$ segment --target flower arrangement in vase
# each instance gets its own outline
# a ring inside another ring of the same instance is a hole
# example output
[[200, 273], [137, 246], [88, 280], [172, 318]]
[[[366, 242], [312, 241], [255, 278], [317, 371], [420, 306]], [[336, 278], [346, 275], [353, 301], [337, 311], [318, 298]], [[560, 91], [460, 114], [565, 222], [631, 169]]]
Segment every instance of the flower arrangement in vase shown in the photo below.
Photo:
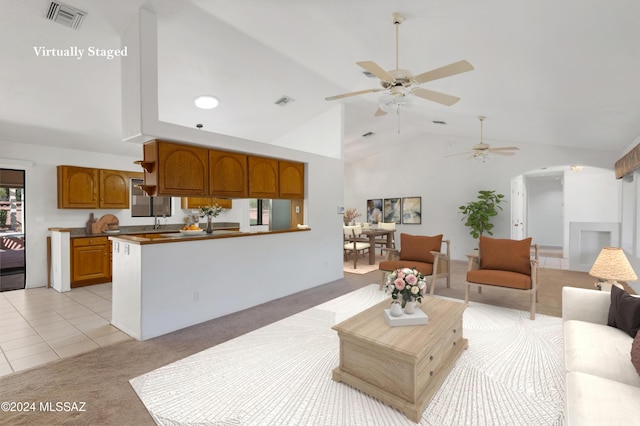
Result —
[[403, 268], [392, 271], [387, 278], [387, 282], [386, 289], [388, 293], [390, 292], [393, 300], [392, 303], [400, 303], [402, 308], [406, 307], [407, 303], [416, 301], [421, 303], [423, 294], [426, 290], [426, 283], [424, 275], [415, 269], [407, 268]]
[[199, 207], [200, 213], [200, 217], [207, 217], [207, 224], [206, 233], [213, 233], [212, 219], [220, 214], [224, 209], [217, 204], [212, 205], [214, 206], [208, 206]]
[[350, 208], [346, 210], [345, 211], [343, 215], [344, 223], [347, 225], [354, 221], [356, 218], [361, 216], [361, 214], [354, 208]]

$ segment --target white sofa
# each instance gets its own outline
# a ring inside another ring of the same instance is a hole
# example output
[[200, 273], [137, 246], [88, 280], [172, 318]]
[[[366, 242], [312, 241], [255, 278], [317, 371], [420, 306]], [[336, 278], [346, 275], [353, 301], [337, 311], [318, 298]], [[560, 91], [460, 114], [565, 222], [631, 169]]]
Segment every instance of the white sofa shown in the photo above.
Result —
[[633, 340], [626, 332], [607, 325], [611, 294], [608, 292], [568, 287], [564, 287], [562, 293], [562, 312], [564, 332], [564, 344], [566, 379], [565, 386], [565, 424], [578, 426], [593, 425], [640, 425], [640, 376], [631, 362], [630, 352]]

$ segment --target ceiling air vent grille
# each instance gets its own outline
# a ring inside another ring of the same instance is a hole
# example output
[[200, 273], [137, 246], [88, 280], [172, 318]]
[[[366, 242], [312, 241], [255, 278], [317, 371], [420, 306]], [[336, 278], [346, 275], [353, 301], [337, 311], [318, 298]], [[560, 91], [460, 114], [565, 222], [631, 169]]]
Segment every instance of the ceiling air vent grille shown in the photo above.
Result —
[[51, 2], [45, 18], [71, 28], [78, 31], [87, 13], [75, 8], [59, 2]]
[[280, 106], [284, 106], [294, 101], [294, 99], [288, 96], [285, 95], [283, 96], [274, 102], [275, 104]]

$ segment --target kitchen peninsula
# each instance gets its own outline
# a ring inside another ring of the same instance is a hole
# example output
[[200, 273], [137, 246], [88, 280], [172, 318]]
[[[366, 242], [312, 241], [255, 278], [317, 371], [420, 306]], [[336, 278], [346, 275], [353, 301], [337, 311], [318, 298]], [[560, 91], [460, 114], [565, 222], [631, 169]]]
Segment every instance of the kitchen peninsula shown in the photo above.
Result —
[[277, 255], [272, 248], [282, 244], [296, 245], [302, 242], [308, 229], [294, 229], [290, 230], [252, 233], [232, 231], [215, 231], [211, 234], [201, 233], [190, 235], [175, 233], [141, 236], [113, 235], [109, 237], [113, 244], [112, 285], [112, 325], [139, 340], [145, 340], [257, 305], [273, 299], [276, 292], [271, 292], [261, 284], [260, 275], [268, 271], [252, 270], [250, 258], [238, 258], [237, 253], [242, 253], [248, 244], [262, 252], [266, 258]]

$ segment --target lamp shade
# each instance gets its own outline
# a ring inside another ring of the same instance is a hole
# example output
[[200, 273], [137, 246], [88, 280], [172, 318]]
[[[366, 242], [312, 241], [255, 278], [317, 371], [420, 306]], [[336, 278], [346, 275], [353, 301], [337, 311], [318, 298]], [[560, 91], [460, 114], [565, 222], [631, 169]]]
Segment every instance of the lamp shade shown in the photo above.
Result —
[[634, 271], [621, 248], [615, 247], [604, 247], [601, 251], [589, 272], [589, 275], [606, 280], [621, 281], [634, 281], [638, 279]]

